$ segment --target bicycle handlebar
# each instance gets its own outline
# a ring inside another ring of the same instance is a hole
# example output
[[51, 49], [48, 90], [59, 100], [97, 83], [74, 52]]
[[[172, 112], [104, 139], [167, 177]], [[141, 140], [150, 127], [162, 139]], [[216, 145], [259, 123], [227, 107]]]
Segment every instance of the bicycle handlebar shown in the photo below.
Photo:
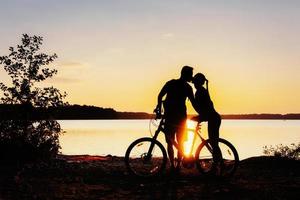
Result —
[[161, 109], [157, 108], [155, 108], [153, 112], [154, 112], [155, 116], [155, 119], [160, 119], [164, 116], [163, 115], [161, 111]]

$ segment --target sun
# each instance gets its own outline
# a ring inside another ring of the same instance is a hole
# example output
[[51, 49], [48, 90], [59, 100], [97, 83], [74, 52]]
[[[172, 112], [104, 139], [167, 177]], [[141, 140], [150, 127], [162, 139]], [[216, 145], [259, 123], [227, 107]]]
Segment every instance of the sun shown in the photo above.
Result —
[[192, 156], [193, 148], [195, 140], [195, 129], [196, 123], [193, 121], [188, 119], [187, 121], [186, 119], [186, 129], [185, 133], [186, 135], [186, 139], [184, 143], [183, 142], [184, 154], [186, 157], [190, 157]]

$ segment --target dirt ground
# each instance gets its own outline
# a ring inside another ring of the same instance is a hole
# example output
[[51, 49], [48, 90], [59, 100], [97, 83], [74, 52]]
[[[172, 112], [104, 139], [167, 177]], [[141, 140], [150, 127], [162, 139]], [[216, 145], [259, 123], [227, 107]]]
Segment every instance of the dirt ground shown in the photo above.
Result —
[[183, 169], [179, 176], [170, 176], [167, 169], [165, 174], [155, 179], [149, 180], [143, 180], [137, 179], [128, 174], [124, 162], [123, 158], [110, 156], [105, 157], [84, 155], [78, 156], [65, 156], [61, 155], [57, 160], [35, 164], [28, 164], [24, 166], [18, 166], [7, 163], [1, 163], [0, 182], [0, 199], [40, 199], [44, 200], [61, 199], [92, 199], [190, 199], [281, 199], [297, 199], [300, 195], [300, 161], [296, 161], [276, 158], [272, 157], [254, 157], [241, 161], [238, 169], [236, 173], [231, 179], [223, 180], [216, 178], [203, 176], [198, 172], [196, 168], [191, 170]]

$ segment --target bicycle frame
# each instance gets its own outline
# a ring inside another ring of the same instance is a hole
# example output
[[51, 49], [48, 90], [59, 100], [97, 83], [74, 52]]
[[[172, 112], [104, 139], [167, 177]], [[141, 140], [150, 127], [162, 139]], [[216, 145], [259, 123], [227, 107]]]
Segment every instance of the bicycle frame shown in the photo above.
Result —
[[[197, 134], [201, 141], [201, 143], [205, 141], [205, 140], [201, 135], [201, 122], [197, 122], [196, 128], [195, 131], [196, 135]], [[213, 150], [212, 147], [206, 144], [205, 146], [206, 146], [208, 150], [212, 153]]]
[[[186, 130], [191, 130], [200, 138], [201, 142], [204, 142], [205, 140], [201, 135], [201, 122], [197, 122], [196, 128], [194, 129], [188, 129]], [[162, 118], [156, 131], [155, 132], [154, 136], [152, 138], [153, 140], [157, 140], [157, 138], [160, 132], [163, 131], [164, 119], [165, 118]], [[151, 158], [148, 156], [151, 156], [151, 153], [154, 147], [154, 143], [151, 143], [151, 144], [148, 151], [147, 156], [147, 158]], [[208, 145], [206, 145], [206, 146], [211, 153], [213, 148]], [[178, 149], [178, 143], [176, 143], [175, 140], [173, 145]], [[194, 141], [193, 142], [194, 144]]]

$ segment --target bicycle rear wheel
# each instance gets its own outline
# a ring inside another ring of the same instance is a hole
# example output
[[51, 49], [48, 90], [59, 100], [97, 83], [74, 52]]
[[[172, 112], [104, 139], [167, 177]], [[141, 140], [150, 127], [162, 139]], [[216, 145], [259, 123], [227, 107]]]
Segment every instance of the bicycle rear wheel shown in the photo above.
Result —
[[[125, 163], [127, 168], [130, 173], [135, 175], [139, 177], [151, 177], [156, 176], [162, 172], [165, 169], [167, 161], [167, 155], [166, 151], [161, 143], [151, 138], [140, 138], [132, 143], [128, 148], [125, 155]], [[151, 152], [149, 152], [149, 151], [151, 144], [153, 144], [153, 148]]]
[[205, 175], [214, 173], [216, 175], [224, 177], [228, 177], [232, 176], [235, 172], [237, 168], [239, 161], [239, 157], [237, 152], [235, 148], [231, 143], [224, 139], [220, 138], [219, 137], [218, 144], [222, 154], [222, 160], [218, 163], [214, 163], [213, 160], [212, 151], [212, 147], [209, 139], [201, 143], [198, 147], [195, 154], [195, 158], [197, 167], [200, 172]]

